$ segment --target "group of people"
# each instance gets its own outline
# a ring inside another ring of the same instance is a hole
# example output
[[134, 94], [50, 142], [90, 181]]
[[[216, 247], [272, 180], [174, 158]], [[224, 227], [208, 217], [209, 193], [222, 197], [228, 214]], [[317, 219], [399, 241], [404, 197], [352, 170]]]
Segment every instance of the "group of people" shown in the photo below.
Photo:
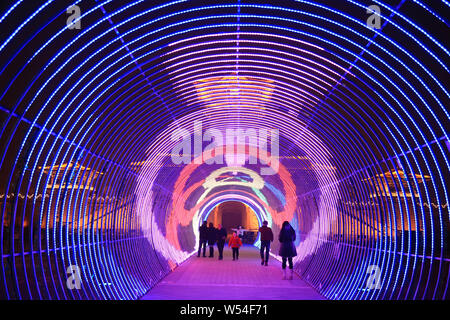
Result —
[[[198, 257], [200, 257], [203, 249], [203, 257], [206, 257], [206, 247], [209, 246], [209, 257], [214, 258], [214, 246], [217, 244], [219, 255], [218, 259], [223, 261], [223, 252], [227, 236], [227, 231], [220, 223], [216, 229], [212, 223], [209, 223], [209, 227], [205, 220], [199, 229], [200, 237], [200, 243], [198, 251]], [[296, 238], [295, 230], [291, 226], [288, 221], [284, 221], [278, 238], [280, 243], [279, 254], [282, 258], [283, 279], [293, 279], [293, 257], [297, 255], [296, 248], [294, 242]], [[271, 243], [274, 239], [272, 229], [268, 226], [268, 222], [264, 221], [262, 226], [259, 229], [261, 245], [260, 247], [261, 265], [268, 266], [269, 255]], [[238, 260], [239, 256], [239, 249], [242, 245], [241, 234], [235, 231], [230, 238], [228, 244], [232, 249], [233, 261]], [[286, 265], [288, 264], [290, 272], [289, 276], [287, 276]]]
[[[219, 255], [219, 260], [223, 260], [223, 252], [227, 235], [227, 231], [220, 223], [216, 229], [213, 224], [214, 223], [209, 223], [209, 227], [205, 220], [200, 228], [199, 227], [200, 243], [198, 253], [198, 257], [200, 257], [203, 248], [203, 257], [206, 257], [206, 247], [209, 246], [209, 257], [212, 258], [214, 257], [214, 245], [217, 244]], [[239, 249], [242, 245], [241, 237], [238, 237], [235, 231], [229, 241], [229, 247], [231, 247], [233, 251], [233, 260], [237, 260], [239, 255]]]

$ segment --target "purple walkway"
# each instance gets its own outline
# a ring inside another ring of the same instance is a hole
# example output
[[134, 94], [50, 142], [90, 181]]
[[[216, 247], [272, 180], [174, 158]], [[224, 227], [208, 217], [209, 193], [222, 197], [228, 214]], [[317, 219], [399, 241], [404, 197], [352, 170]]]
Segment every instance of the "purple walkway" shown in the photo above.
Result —
[[199, 258], [195, 255], [182, 264], [153, 288], [143, 299], [148, 300], [242, 300], [250, 299], [261, 300], [310, 300], [325, 299], [296, 275], [293, 280], [282, 280], [281, 263], [271, 257], [268, 267], [260, 266], [259, 250], [251, 246], [244, 246], [240, 251], [239, 261], [232, 261], [231, 250], [227, 246], [224, 251], [224, 260], [220, 261], [217, 258], [217, 248], [215, 252], [216, 258]]

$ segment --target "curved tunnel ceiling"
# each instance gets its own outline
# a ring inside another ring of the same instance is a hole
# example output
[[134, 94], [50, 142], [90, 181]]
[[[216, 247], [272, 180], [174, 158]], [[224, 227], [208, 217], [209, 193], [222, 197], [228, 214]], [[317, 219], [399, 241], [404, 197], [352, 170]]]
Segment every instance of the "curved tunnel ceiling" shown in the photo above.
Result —
[[[172, 1], [9, 1], [0, 14], [0, 95], [1, 255], [2, 259], [0, 297], [11, 299], [137, 299], [146, 293], [162, 278], [196, 251], [197, 227], [214, 205], [225, 200], [243, 201], [254, 209], [260, 220], [267, 219], [277, 234], [283, 221], [289, 220], [299, 235], [295, 265], [297, 273], [324, 296], [331, 299], [448, 299], [449, 270], [448, 227], [449, 128], [448, 57], [446, 31], [449, 6], [446, 1], [371, 1]], [[80, 290], [68, 290], [66, 283], [71, 266], [78, 266], [83, 285]], [[377, 289], [365, 289], [373, 266], [381, 272]], [[240, 130], [249, 137], [229, 150], [229, 134]], [[378, 17], [367, 9], [370, 4], [380, 9], [381, 27], [368, 28]]]

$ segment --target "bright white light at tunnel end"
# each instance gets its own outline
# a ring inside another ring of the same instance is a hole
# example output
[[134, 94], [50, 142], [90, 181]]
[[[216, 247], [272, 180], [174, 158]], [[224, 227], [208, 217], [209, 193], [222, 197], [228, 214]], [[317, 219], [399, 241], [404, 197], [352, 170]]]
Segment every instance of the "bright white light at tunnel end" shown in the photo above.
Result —
[[[243, 128], [263, 126], [269, 128], [279, 128], [280, 134], [288, 135], [291, 142], [297, 145], [311, 162], [317, 164], [311, 167], [317, 177], [321, 196], [317, 199], [318, 203], [318, 216], [312, 224], [312, 228], [297, 248], [300, 253], [295, 260], [299, 261], [313, 254], [313, 249], [325, 243], [316, 239], [326, 239], [331, 231], [325, 226], [333, 223], [337, 216], [337, 202], [340, 197], [337, 179], [333, 170], [321, 170], [321, 168], [333, 167], [331, 163], [330, 152], [318, 137], [308, 130], [307, 126], [296, 120], [291, 119], [291, 115], [284, 115], [268, 110], [258, 110], [258, 119], [254, 115], [254, 108], [242, 107], [238, 110], [228, 110], [224, 108], [210, 111], [209, 118], [205, 118], [202, 110], [193, 112], [169, 125], [152, 143], [146, 151], [147, 157], [139, 172], [138, 181], [135, 191], [138, 210], [138, 215], [143, 222], [148, 225], [153, 223], [155, 219], [149, 217], [155, 214], [145, 203], [153, 203], [153, 196], [149, 195], [148, 190], [152, 190], [155, 180], [159, 173], [160, 168], [164, 167], [167, 163], [164, 155], [172, 154], [173, 149], [177, 142], [170, 139], [173, 130], [187, 128], [189, 133], [193, 133], [196, 119], [202, 119], [203, 129], [214, 128], [226, 130], [229, 123], [238, 124]], [[176, 249], [172, 245], [164, 246], [166, 240], [156, 225], [152, 225], [154, 235], [162, 246], [154, 246], [165, 257], [179, 263], [195, 252], [195, 250], [189, 253]], [[192, 231], [198, 241], [198, 226], [201, 222], [199, 216], [201, 212], [195, 212], [192, 224]], [[234, 167], [231, 172], [246, 170], [245, 165]], [[147, 233], [150, 242], [153, 233]], [[267, 215], [265, 220], [272, 221]], [[228, 170], [225, 163], [223, 169]], [[194, 248], [198, 248], [197, 240]]]

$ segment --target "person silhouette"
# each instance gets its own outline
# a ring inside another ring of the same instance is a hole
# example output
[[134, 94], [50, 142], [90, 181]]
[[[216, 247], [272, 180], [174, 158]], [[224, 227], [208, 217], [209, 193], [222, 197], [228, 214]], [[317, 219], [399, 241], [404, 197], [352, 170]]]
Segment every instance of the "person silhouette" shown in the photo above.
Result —
[[270, 249], [270, 245], [273, 240], [273, 234], [272, 229], [268, 226], [268, 222], [264, 220], [263, 225], [263, 226], [259, 228], [259, 231], [261, 235], [260, 241], [261, 243], [260, 247], [261, 265], [263, 265], [268, 266], [268, 262]]
[[213, 258], [214, 254], [214, 246], [217, 240], [217, 230], [218, 229], [214, 228], [213, 223], [209, 223], [209, 227], [207, 229], [207, 238], [209, 249], [209, 257], [212, 258]]
[[222, 260], [223, 258], [223, 251], [225, 243], [226, 238], [227, 236], [227, 232], [225, 228], [220, 224], [219, 223], [217, 230], [217, 245], [219, 254], [219, 258], [217, 259]]

